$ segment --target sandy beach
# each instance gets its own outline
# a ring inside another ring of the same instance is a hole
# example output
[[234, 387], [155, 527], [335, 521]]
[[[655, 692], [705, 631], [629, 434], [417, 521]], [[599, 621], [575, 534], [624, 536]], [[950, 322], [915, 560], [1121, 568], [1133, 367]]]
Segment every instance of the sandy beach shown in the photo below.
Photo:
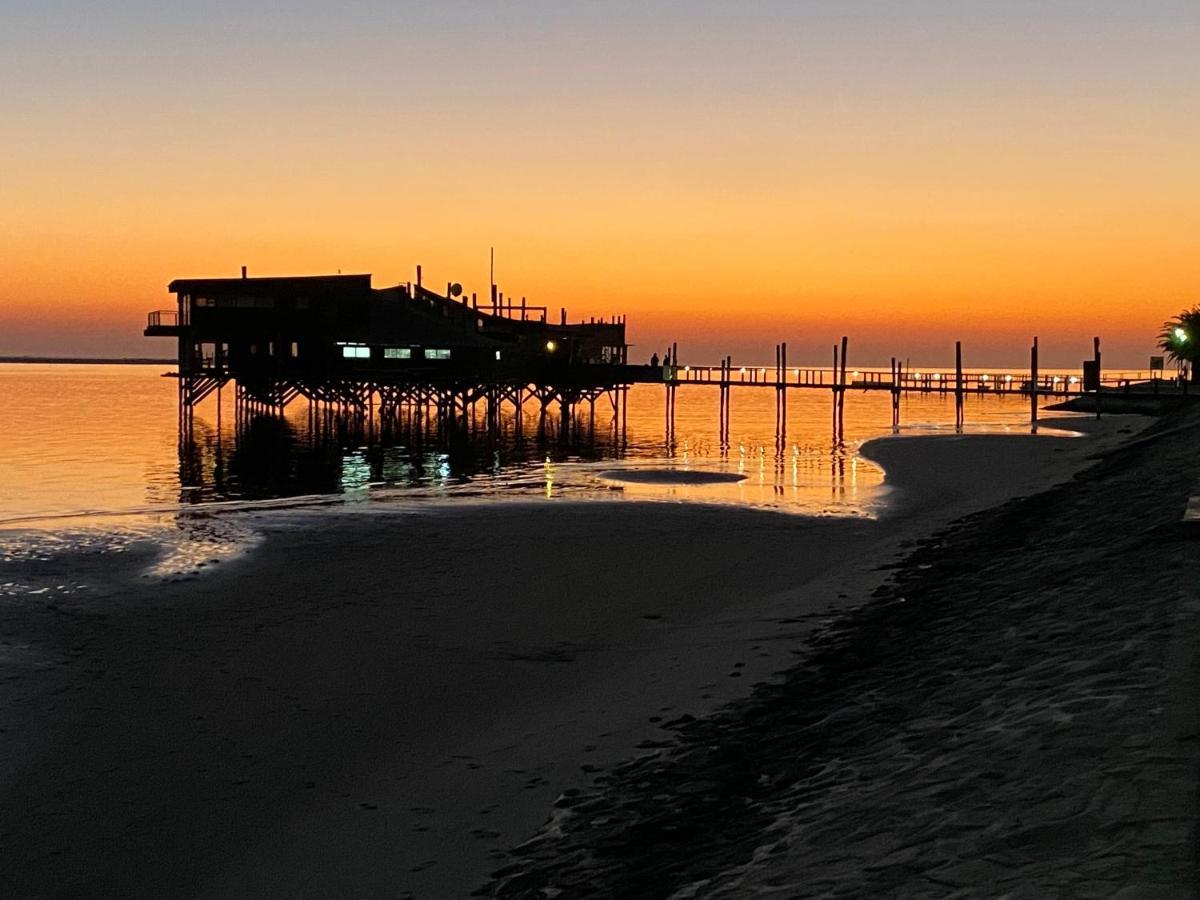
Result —
[[[23, 582], [87, 580], [87, 599], [10, 603], [1, 611], [0, 880], [9, 895], [420, 896], [508, 895], [734, 896], [770, 888], [791, 896], [948, 893], [1014, 880], [1036, 897], [1083, 884], [1170, 887], [1194, 869], [1194, 721], [1178, 699], [1194, 699], [1195, 562], [1168, 526], [1180, 517], [1195, 476], [1192, 426], [1120, 451], [1147, 420], [1115, 417], [1076, 421], [1086, 439], [1008, 435], [909, 437], [872, 442], [863, 452], [885, 468], [893, 506], [880, 520], [814, 519], [777, 513], [670, 503], [501, 503], [440, 506], [417, 512], [254, 514], [247, 521], [265, 540], [247, 557], [176, 579], [146, 578], [152, 547], [113, 556], [58, 556], [21, 566]], [[1066, 544], [1064, 520], [1081, 530]]]

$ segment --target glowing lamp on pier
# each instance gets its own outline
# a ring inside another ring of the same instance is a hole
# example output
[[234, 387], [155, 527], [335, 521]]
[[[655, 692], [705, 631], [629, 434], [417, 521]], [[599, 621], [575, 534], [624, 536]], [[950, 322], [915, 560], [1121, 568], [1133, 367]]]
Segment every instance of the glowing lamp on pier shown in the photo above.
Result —
[[990, 377], [988, 374], [983, 374], [979, 377], [982, 382], [986, 382], [989, 381]]
[[557, 343], [553, 340], [548, 340], [545, 345], [545, 348], [547, 351], [552, 353], [556, 351], [557, 347]]
[[939, 373], [934, 373], [932, 376], [933, 380], [941, 380], [941, 374]]
[[1013, 376], [1010, 374], [1006, 375], [1005, 375], [1004, 379], [1006, 383], [1012, 382]]
[[1070, 376], [1068, 379], [1068, 383], [1072, 385], [1076, 384], [1078, 382], [1078, 378], [1075, 376]]

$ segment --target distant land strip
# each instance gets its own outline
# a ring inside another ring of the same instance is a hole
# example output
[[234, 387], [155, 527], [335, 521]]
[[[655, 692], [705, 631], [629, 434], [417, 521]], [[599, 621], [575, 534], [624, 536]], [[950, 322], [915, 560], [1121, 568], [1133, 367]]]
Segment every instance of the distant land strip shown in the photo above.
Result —
[[0, 356], [0, 363], [59, 364], [96, 364], [129, 365], [166, 364], [174, 365], [176, 360], [171, 358], [128, 357], [118, 358], [68, 357], [27, 356]]

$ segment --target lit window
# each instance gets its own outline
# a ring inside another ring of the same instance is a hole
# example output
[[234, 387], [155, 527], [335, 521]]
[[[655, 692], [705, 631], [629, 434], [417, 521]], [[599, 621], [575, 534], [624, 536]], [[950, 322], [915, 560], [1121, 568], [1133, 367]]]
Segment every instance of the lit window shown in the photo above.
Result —
[[342, 354], [344, 358], [359, 359], [370, 359], [370, 347], [363, 345], [342, 345]]
[[294, 358], [299, 357], [299, 346], [298, 342], [292, 341], [290, 348], [290, 355]]
[[448, 349], [440, 349], [426, 348], [424, 351], [424, 358], [434, 360], [446, 360], [450, 358], [452, 352]]
[[501, 357], [501, 351], [496, 349], [495, 354], [495, 359], [500, 361]]
[[384, 359], [410, 359], [412, 355], [411, 348], [404, 348], [388, 347], [384, 349]]

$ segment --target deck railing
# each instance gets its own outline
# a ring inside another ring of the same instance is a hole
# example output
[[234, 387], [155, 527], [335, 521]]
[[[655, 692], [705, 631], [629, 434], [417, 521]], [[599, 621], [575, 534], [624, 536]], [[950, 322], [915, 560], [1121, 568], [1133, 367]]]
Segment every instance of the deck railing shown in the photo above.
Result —
[[147, 328], [166, 327], [176, 327], [178, 324], [178, 312], [175, 310], [159, 310], [148, 313]]

